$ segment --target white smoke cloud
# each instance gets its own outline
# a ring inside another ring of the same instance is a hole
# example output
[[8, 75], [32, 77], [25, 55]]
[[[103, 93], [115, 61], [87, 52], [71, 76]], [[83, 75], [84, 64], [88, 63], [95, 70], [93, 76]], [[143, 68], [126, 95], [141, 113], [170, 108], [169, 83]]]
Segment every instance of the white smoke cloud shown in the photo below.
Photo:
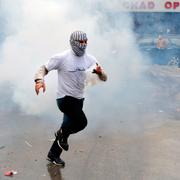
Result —
[[[68, 1], [46, 0], [33, 0], [29, 1], [23, 0], [14, 1], [8, 0], [1, 0], [3, 11], [7, 18], [9, 26], [5, 27], [7, 31], [11, 32], [6, 38], [2, 45], [1, 52], [2, 62], [0, 63], [1, 81], [2, 82], [10, 81], [14, 87], [14, 101], [20, 105], [23, 111], [32, 114], [46, 113], [51, 114], [58, 112], [55, 102], [56, 90], [56, 73], [50, 73], [46, 78], [47, 89], [46, 93], [36, 96], [34, 89], [34, 85], [33, 78], [35, 73], [39, 66], [45, 63], [51, 55], [69, 48], [69, 36], [71, 32], [78, 29], [87, 32], [89, 41], [88, 51], [97, 57], [106, 70], [110, 80], [102, 86], [97, 87], [95, 91], [99, 92], [101, 87], [107, 90], [101, 95], [107, 99], [113, 98], [106, 93], [112, 94], [119, 91], [119, 89], [128, 76], [132, 78], [130, 79], [138, 78], [141, 68], [142, 58], [136, 47], [135, 38], [132, 31], [132, 23], [131, 16], [127, 14], [113, 14], [113, 6], [115, 9], [117, 1], [112, 1], [109, 9], [109, 1], [90, 1], [78, 1], [72, 0]], [[91, 89], [90, 93], [86, 95], [91, 98]], [[87, 104], [92, 102], [90, 100]]]

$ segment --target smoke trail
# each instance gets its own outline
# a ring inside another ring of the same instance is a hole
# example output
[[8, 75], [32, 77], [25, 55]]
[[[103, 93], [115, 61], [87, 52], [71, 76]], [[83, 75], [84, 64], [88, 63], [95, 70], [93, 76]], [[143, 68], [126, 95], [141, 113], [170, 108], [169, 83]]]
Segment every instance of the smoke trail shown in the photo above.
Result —
[[[4, 32], [9, 32], [1, 45], [1, 54], [2, 60], [0, 64], [1, 78], [1, 83], [9, 81], [13, 88], [13, 101], [20, 105], [21, 109], [26, 112], [32, 114], [47, 114], [53, 116], [57, 114], [57, 108], [55, 103], [56, 89], [56, 75], [54, 71], [46, 77], [47, 89], [46, 95], [42, 94], [38, 97], [35, 95], [33, 77], [38, 67], [46, 62], [51, 55], [69, 48], [69, 36], [72, 31], [79, 29], [87, 32], [89, 41], [87, 50], [98, 58], [109, 76], [109, 81], [101, 86], [101, 85], [87, 91], [87, 103], [85, 106], [87, 112], [92, 118], [96, 115], [101, 116], [96, 108], [98, 107], [101, 112], [107, 109], [111, 112], [119, 114], [119, 107], [128, 99], [133, 98], [133, 94], [137, 89], [132, 90], [139, 79], [141, 74], [143, 58], [138, 50], [133, 32], [132, 21], [131, 16], [126, 13], [118, 13], [115, 9], [117, 1], [112, 1], [110, 5], [108, 1], [80, 1], [73, 0], [69, 1], [45, 0], [33, 0], [29, 1], [21, 0], [14, 2], [7, 0], [1, 0], [3, 12], [2, 16], [6, 17], [8, 25], [4, 27]], [[102, 103], [105, 98], [105, 106], [94, 106], [95, 101]], [[126, 94], [123, 90], [126, 85]]]

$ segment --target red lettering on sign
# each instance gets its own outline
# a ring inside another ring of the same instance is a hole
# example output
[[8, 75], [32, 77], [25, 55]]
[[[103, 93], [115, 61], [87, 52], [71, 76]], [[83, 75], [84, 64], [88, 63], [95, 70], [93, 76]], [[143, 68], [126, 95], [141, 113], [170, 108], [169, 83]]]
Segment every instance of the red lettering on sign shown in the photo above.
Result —
[[175, 8], [179, 7], [180, 3], [178, 2], [174, 2], [173, 5], [173, 9], [177, 9]]
[[165, 3], [165, 8], [168, 9], [172, 8], [172, 3], [168, 1]]
[[166, 3], [165, 1], [165, 8], [168, 9], [175, 9], [180, 6], [180, 2], [176, 1], [172, 2], [171, 1], [167, 1]]

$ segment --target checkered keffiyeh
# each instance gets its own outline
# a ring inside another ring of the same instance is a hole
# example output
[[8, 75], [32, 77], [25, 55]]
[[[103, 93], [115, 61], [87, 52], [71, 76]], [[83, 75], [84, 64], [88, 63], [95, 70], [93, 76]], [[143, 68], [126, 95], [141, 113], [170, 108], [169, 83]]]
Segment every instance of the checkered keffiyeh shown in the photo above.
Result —
[[85, 33], [81, 31], [76, 31], [72, 33], [70, 37], [70, 44], [73, 51], [77, 56], [81, 56], [84, 55], [87, 44], [82, 44], [78, 42], [82, 40], [84, 40], [82, 41], [87, 40], [87, 36], [86, 33]]

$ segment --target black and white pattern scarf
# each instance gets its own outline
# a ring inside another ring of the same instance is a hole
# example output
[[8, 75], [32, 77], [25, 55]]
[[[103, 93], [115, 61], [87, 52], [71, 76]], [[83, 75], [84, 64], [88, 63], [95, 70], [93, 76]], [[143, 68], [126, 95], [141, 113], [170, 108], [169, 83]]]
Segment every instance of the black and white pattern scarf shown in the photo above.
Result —
[[87, 40], [87, 36], [86, 33], [85, 33], [81, 31], [76, 31], [72, 33], [70, 37], [70, 44], [73, 51], [77, 56], [82, 56], [84, 55], [87, 44], [81, 43], [78, 41], [85, 41]]

